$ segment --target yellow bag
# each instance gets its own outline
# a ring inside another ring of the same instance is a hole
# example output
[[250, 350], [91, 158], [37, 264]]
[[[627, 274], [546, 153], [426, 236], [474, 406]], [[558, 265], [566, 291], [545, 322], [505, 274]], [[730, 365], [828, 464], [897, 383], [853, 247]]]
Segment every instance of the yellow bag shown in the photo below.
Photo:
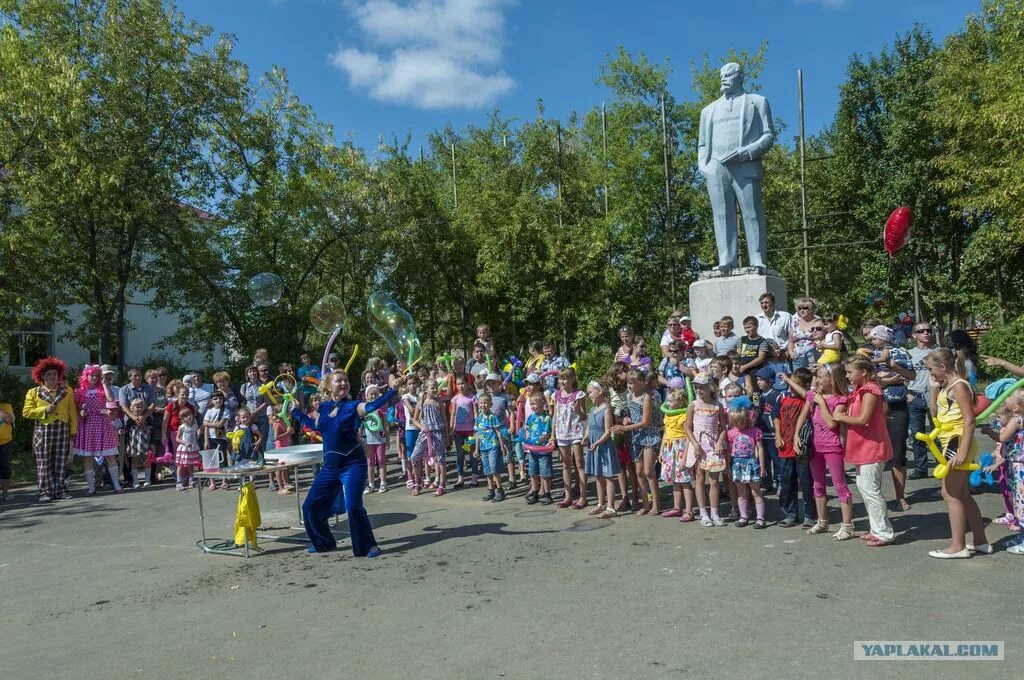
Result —
[[242, 486], [237, 508], [235, 524], [235, 546], [242, 546], [247, 540], [253, 548], [257, 547], [256, 529], [262, 524], [260, 509], [253, 482], [249, 481]]

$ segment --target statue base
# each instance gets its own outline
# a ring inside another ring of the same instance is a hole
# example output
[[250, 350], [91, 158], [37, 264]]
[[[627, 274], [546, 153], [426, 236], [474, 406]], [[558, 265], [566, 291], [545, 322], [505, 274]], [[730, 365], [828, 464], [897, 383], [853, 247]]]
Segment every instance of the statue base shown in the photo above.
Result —
[[716, 269], [700, 272], [698, 279], [689, 286], [690, 313], [693, 327], [701, 337], [714, 342], [713, 323], [725, 316], [731, 316], [735, 323], [734, 333], [743, 335], [742, 321], [747, 316], [755, 316], [761, 312], [759, 299], [766, 291], [775, 295], [777, 309], [789, 311], [786, 282], [775, 271], [762, 267], [741, 267], [726, 270]]

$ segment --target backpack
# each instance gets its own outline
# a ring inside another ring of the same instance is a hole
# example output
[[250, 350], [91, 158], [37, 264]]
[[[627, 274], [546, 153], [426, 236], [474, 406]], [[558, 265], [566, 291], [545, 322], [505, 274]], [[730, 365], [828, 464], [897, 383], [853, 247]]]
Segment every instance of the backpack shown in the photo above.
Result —
[[808, 462], [811, 456], [813, 445], [813, 434], [814, 430], [813, 423], [813, 417], [816, 406], [812, 405], [807, 417], [797, 434], [797, 439], [800, 444], [800, 451], [796, 455], [797, 462], [802, 463]]

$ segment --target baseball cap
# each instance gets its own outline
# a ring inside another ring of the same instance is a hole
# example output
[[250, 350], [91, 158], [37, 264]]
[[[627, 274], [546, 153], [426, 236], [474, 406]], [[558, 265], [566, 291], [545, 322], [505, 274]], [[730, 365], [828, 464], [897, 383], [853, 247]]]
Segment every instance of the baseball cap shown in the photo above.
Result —
[[702, 338], [697, 340], [693, 343], [693, 347], [707, 347], [708, 345], [708, 341]]
[[711, 384], [712, 379], [709, 373], [701, 372], [696, 375], [692, 380], [693, 384], [698, 385], [707, 385]]
[[535, 373], [531, 373], [525, 377], [525, 382], [533, 384], [540, 383], [541, 381], [540, 376]]
[[112, 374], [116, 373], [112, 366], [107, 364], [105, 364], [100, 367], [102, 375]]
[[491, 372], [486, 375], [485, 380], [487, 382], [495, 381], [496, 382], [501, 382], [501, 377], [496, 373]]
[[692, 321], [691, 317], [689, 316], [684, 315], [679, 318], [680, 322], [687, 321]]
[[755, 378], [763, 379], [769, 382], [774, 382], [776, 375], [776, 371], [769, 366], [761, 366], [755, 373]]
[[339, 358], [337, 353], [332, 352], [328, 355], [328, 359], [337, 359]]

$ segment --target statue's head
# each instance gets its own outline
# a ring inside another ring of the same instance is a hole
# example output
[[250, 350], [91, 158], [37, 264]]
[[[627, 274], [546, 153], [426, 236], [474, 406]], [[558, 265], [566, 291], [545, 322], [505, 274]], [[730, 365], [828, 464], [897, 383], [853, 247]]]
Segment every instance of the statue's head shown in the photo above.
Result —
[[723, 94], [734, 94], [742, 91], [742, 87], [744, 78], [743, 68], [739, 63], [731, 62], [724, 65], [720, 71], [720, 88]]

